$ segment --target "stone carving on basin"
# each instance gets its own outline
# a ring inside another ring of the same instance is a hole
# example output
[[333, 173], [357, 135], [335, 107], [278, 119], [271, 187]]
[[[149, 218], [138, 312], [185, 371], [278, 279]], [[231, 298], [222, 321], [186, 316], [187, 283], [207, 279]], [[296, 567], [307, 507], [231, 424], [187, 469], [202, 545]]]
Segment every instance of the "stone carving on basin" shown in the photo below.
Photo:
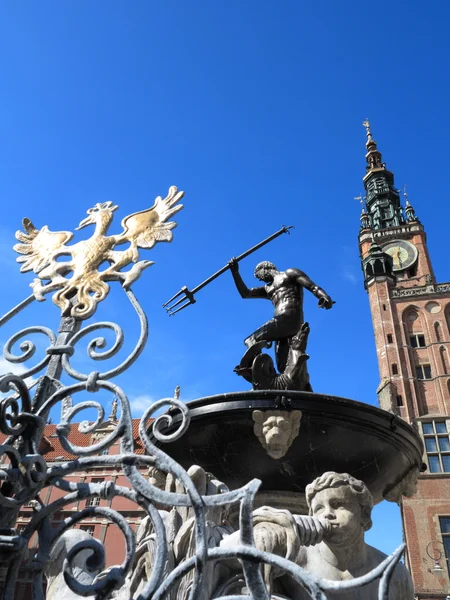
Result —
[[415, 495], [417, 488], [417, 484], [420, 470], [415, 466], [409, 470], [401, 480], [384, 494], [385, 499], [391, 502], [401, 504], [403, 496], [409, 498]]
[[256, 410], [251, 414], [254, 421], [254, 433], [269, 456], [275, 459], [279, 459], [286, 455], [286, 454], [299, 432], [302, 413], [298, 410], [287, 411], [277, 410], [266, 411]]

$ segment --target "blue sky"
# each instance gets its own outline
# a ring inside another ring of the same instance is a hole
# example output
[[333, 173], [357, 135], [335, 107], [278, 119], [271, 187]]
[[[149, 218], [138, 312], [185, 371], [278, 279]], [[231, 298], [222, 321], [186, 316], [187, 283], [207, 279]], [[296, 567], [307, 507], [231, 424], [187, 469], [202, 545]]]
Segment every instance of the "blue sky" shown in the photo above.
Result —
[[[231, 0], [226, 2], [137, 1], [131, 3], [100, 0], [94, 3], [7, 3], [0, 8], [0, 150], [2, 211], [0, 257], [3, 280], [1, 306], [4, 312], [29, 293], [30, 274], [20, 275], [11, 246], [23, 215], [54, 230], [73, 229], [96, 202], [111, 200], [120, 206], [112, 231], [119, 231], [121, 217], [149, 206], [173, 184], [186, 191], [185, 208], [178, 216], [173, 245], [161, 244], [143, 257], [156, 261], [134, 288], [150, 319], [150, 341], [140, 361], [120, 379], [137, 413], [150, 400], [170, 395], [178, 384], [185, 399], [248, 387], [232, 371], [243, 351], [242, 340], [270, 316], [270, 305], [260, 301], [241, 301], [228, 273], [200, 293], [197, 304], [169, 320], [160, 306], [183, 285], [193, 287], [233, 257], [287, 223], [296, 227], [290, 237], [284, 236], [242, 263], [242, 274], [251, 283], [254, 263], [268, 258], [281, 268], [300, 267], [337, 301], [332, 311], [318, 310], [315, 298], [307, 297], [304, 310], [311, 326], [309, 367], [314, 390], [375, 404], [378, 373], [367, 297], [363, 287], [357, 245], [360, 206], [352, 199], [361, 193], [366, 139], [361, 122], [369, 116], [374, 135], [399, 188], [407, 184], [410, 199], [427, 230], [430, 251], [438, 280], [448, 281], [448, 226], [445, 219], [449, 89], [448, 78], [450, 5], [446, 2], [378, 2], [375, 11], [368, 3]], [[372, 542], [389, 552], [401, 541], [397, 507], [378, 507]], [[118, 289], [98, 311], [98, 318], [118, 320], [126, 328], [128, 349], [137, 335], [136, 320]], [[58, 310], [49, 302], [28, 308], [2, 336], [2, 343], [17, 328], [38, 322], [57, 328]], [[79, 364], [88, 370], [99, 367], [80, 357]]]

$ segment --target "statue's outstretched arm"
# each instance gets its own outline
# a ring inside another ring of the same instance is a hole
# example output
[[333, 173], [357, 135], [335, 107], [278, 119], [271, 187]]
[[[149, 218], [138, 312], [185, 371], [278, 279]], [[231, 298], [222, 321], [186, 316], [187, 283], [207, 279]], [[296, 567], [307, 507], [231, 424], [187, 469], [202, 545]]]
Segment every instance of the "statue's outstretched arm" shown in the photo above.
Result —
[[286, 272], [292, 277], [296, 279], [297, 283], [302, 286], [309, 291], [315, 296], [319, 299], [319, 307], [323, 308], [328, 309], [332, 308], [333, 302], [331, 298], [323, 289], [318, 286], [302, 271], [298, 269], [288, 269]]
[[240, 294], [242, 298], [267, 298], [267, 293], [264, 287], [248, 288], [242, 278], [239, 272], [239, 265], [237, 259], [231, 259], [228, 263], [237, 289]]

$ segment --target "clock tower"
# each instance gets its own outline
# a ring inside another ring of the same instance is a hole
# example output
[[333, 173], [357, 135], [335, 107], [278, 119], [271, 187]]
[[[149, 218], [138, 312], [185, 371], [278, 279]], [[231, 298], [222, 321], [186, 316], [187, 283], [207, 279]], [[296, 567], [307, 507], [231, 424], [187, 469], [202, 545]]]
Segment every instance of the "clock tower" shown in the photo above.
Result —
[[[419, 476], [416, 494], [403, 499], [401, 506], [405, 540], [407, 544], [406, 561], [414, 580], [416, 596], [419, 600], [444, 599], [450, 592], [449, 566], [450, 550], [450, 283], [437, 283], [427, 247], [426, 233], [405, 193], [405, 208], [401, 205], [399, 192], [394, 185], [394, 174], [388, 170], [370, 130], [370, 124], [366, 120], [366, 173], [363, 179], [366, 195], [361, 217], [359, 244], [365, 287], [369, 297], [380, 376], [377, 392], [381, 408], [400, 416], [417, 429], [424, 439], [424, 470]], [[411, 472], [404, 488], [407, 495], [412, 493], [411, 484], [415, 474]]]

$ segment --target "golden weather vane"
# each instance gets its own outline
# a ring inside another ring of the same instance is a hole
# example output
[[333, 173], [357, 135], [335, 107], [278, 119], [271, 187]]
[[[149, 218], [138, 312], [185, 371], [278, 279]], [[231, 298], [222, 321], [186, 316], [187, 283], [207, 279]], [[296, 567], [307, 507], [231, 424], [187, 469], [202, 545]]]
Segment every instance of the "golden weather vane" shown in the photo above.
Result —
[[358, 201], [361, 205], [364, 212], [365, 209], [366, 195], [365, 195], [361, 193], [359, 196], [354, 197], [354, 200]]
[[[119, 207], [110, 202], [98, 203], [87, 211], [88, 217], [81, 221], [77, 230], [91, 224], [95, 226], [95, 231], [89, 239], [70, 246], [65, 245], [73, 238], [73, 233], [67, 231], [51, 232], [45, 224], [39, 231], [28, 218], [23, 219], [23, 227], [25, 231], [16, 231], [16, 237], [20, 243], [14, 246], [14, 250], [23, 256], [18, 257], [17, 261], [22, 263], [21, 272], [33, 271], [38, 277], [30, 284], [36, 299], [42, 301], [47, 293], [57, 291], [53, 296], [54, 303], [61, 308], [63, 315], [70, 315], [82, 319], [87, 319], [95, 312], [97, 304], [105, 298], [109, 291], [108, 281], [120, 281], [126, 290], [153, 261], [139, 260], [139, 248], [150, 249], [158, 242], [170, 242], [173, 236], [172, 230], [177, 224], [168, 220], [184, 206], [176, 203], [183, 197], [183, 193], [172, 185], [166, 198], [157, 197], [152, 208], [129, 215], [122, 220], [123, 232], [117, 235], [106, 236], [113, 219], [113, 212]], [[130, 243], [127, 249], [120, 251], [114, 249], [118, 244]], [[99, 267], [105, 262], [110, 264], [106, 269], [99, 271]], [[123, 272], [122, 268], [134, 263], [130, 270]], [[66, 262], [57, 259], [62, 256], [70, 256]], [[65, 277], [72, 272], [71, 278]]]
[[372, 135], [370, 127], [370, 123], [368, 119], [367, 119], [361, 124], [365, 127], [368, 140], [370, 140], [372, 139]]

